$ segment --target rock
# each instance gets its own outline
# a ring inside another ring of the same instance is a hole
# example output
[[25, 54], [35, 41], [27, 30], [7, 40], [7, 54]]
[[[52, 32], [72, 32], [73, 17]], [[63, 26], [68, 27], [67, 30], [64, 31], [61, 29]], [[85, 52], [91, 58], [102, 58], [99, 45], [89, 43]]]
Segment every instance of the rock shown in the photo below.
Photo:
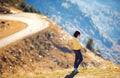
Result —
[[52, 33], [48, 33], [47, 35], [47, 39], [49, 39], [53, 38], [53, 34]]
[[39, 55], [42, 57], [45, 57], [45, 54], [41, 51], [39, 51]]
[[65, 67], [63, 62], [61, 62], [57, 61], [57, 64], [61, 66], [64, 66], [66, 69], [66, 65]]
[[30, 40], [32, 41], [32, 43], [33, 45], [35, 41], [34, 40]]
[[22, 49], [18, 49], [18, 54], [21, 55], [22, 51]]
[[102, 57], [100, 53], [98, 52], [96, 52], [96, 54], [97, 56]]
[[48, 50], [53, 47], [51, 47], [52, 45], [49, 41], [47, 45]]
[[30, 58], [30, 62], [33, 62], [32, 58], [31, 60]]
[[94, 67], [95, 66], [95, 62], [93, 61], [91, 61], [91, 63]]
[[57, 60], [56, 59], [52, 59], [53, 62], [57, 62]]
[[3, 24], [5, 24], [5, 21], [1, 21], [0, 23]]
[[88, 67], [88, 63], [86, 62], [82, 62], [82, 64], [81, 64], [83, 68], [87, 68]]
[[14, 60], [13, 62], [10, 58], [7, 59], [13, 64], [15, 64]]
[[11, 24], [6, 24], [9, 26]]
[[42, 58], [41, 54], [40, 56], [39, 54], [39, 58]]
[[36, 38], [37, 41], [39, 39], [39, 35], [37, 35]]
[[3, 62], [7, 62], [7, 60], [5, 56], [2, 56], [1, 59]]
[[54, 47], [55, 50], [58, 50], [56, 49], [58, 48]]
[[24, 42], [26, 45], [30, 43], [30, 40], [28, 39], [24, 39]]
[[56, 63], [57, 63], [57, 65], [63, 66], [64, 64], [56, 59], [54, 58], [52, 58], [52, 61]]
[[32, 44], [29, 48], [30, 50], [34, 50], [34, 46]]
[[13, 68], [10, 64], [8, 67], [11, 71]]
[[5, 50], [5, 52], [9, 52], [9, 50]]
[[36, 43], [33, 44], [35, 47], [39, 45]]
[[62, 64], [61, 66], [63, 66], [65, 68], [69, 68], [69, 67], [68, 63], [67, 65]]
[[19, 60], [21, 60], [21, 57], [19, 55], [15, 55], [15, 58]]
[[52, 67], [48, 67], [52, 70], [54, 68]]
[[8, 51], [12, 54], [14, 53], [14, 50], [12, 50]]
[[66, 67], [67, 68], [71, 67], [67, 64]]

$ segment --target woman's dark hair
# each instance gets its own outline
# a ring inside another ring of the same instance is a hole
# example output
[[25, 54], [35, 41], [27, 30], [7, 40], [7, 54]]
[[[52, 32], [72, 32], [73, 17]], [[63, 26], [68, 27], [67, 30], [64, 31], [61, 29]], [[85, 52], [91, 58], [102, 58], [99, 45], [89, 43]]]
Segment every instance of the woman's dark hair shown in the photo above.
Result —
[[76, 32], [72, 35], [76, 38], [78, 37], [79, 34], [80, 36], [80, 32], [79, 31], [74, 31]]

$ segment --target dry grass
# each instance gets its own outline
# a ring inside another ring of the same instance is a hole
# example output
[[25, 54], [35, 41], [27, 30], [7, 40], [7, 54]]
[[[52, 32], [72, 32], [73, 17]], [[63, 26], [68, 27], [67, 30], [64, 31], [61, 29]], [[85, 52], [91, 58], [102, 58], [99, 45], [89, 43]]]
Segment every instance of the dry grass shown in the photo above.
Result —
[[[120, 71], [119, 67], [118, 69], [112, 68], [105, 68], [107, 69], [102, 68], [98, 69], [99, 68], [88, 68], [86, 69], [84, 68], [80, 70], [80, 72], [73, 78], [120, 78], [120, 74], [119, 76], [120, 72]], [[73, 69], [64, 69], [66, 70], [62, 70], [49, 72], [48, 71], [39, 73], [32, 73], [34, 72], [24, 74], [22, 75], [17, 75], [7, 76], [7, 78], [64, 78], [65, 76], [70, 74], [72, 70]]]
[[22, 13], [23, 11], [20, 10], [10, 6], [11, 7], [7, 8], [18, 13]]
[[[67, 75], [71, 73], [72, 69], [68, 69], [71, 68], [73, 66], [74, 58], [74, 54], [69, 52], [71, 51], [71, 48], [69, 46], [69, 35], [60, 27], [54, 23], [48, 20], [50, 23], [50, 27], [46, 29], [25, 38], [12, 43], [1, 49], [0, 50], [0, 58], [4, 56], [4, 59], [0, 59], [0, 63], [1, 67], [0, 71], [3, 75], [5, 77], [1, 77], [0, 75], [0, 78], [63, 78]], [[88, 69], [82, 68], [81, 67], [80, 73], [79, 73], [73, 78], [115, 78], [119, 78], [120, 71], [117, 67], [117, 70], [114, 65], [109, 62], [108, 62], [100, 57], [96, 56], [92, 53], [88, 51], [87, 53], [83, 53], [85, 59], [83, 61], [90, 65], [91, 68], [86, 68]], [[2, 20], [5, 21], [5, 28], [3, 28], [0, 32], [5, 32], [4, 33], [0, 34], [1, 35], [5, 35], [7, 31], [8, 32], [7, 36], [16, 32], [17, 32], [26, 27], [26, 24], [16, 21]], [[52, 36], [51, 37], [50, 39], [48, 38], [48, 34]], [[90, 63], [93, 62], [95, 63], [95, 66], [92, 64]], [[97, 60], [101, 61], [98, 64]], [[98, 68], [92, 68], [94, 66]], [[101, 68], [103, 67], [108, 67], [106, 68]], [[113, 67], [114, 68], [109, 68], [109, 67]], [[63, 36], [65, 37], [63, 40]], [[15, 56], [19, 56], [19, 58], [17, 57]], [[3, 24], [0, 25], [1, 27]], [[65, 50], [68, 49], [67, 51]], [[67, 69], [64, 68], [69, 68]]]
[[22, 22], [9, 20], [0, 20], [0, 38], [3, 38], [15, 33], [27, 27], [27, 24], [26, 24]]
[[[5, 77], [0, 77], [1, 78], [64, 78], [66, 75], [71, 73], [72, 69], [68, 69], [71, 68], [73, 66], [74, 58], [74, 53], [64, 52], [63, 47], [68, 47], [67, 46], [67, 41], [69, 37], [67, 36], [66, 40], [64, 40], [64, 46], [62, 44], [60, 38], [65, 35], [67, 34], [65, 33], [59, 33], [63, 31], [60, 27], [56, 26], [51, 23], [51, 27], [50, 27], [35, 34], [27, 37], [26, 38], [13, 43], [1, 49], [0, 50], [0, 57], [4, 56], [9, 61], [5, 62], [2, 60], [0, 58], [0, 64], [3, 66], [1, 70], [3, 72], [3, 76]], [[111, 77], [110, 78], [117, 78], [117, 76], [119, 76], [120, 71], [117, 69], [100, 69], [98, 68], [101, 67], [108, 67], [109, 64], [109, 67], [116, 67], [110, 63], [109, 62], [106, 66], [107, 61], [105, 60], [101, 61], [99, 66], [95, 70], [94, 68], [90, 69], [81, 69], [80, 73], [75, 76], [75, 78], [101, 78], [100, 76], [104, 77], [108, 73], [106, 78], [109, 78], [108, 76], [111, 75]], [[92, 53], [91, 55], [91, 52], [87, 52], [88, 54], [85, 53], [84, 56], [86, 56], [85, 59], [86, 62], [90, 62], [87, 64], [91, 64], [91, 61], [93, 61], [97, 64], [96, 60], [98, 59], [98, 60], [103, 58], [99, 58]], [[16, 56], [15, 58], [16, 53], [17, 55], [20, 49], [23, 52], [19, 55], [21, 59], [22, 57], [23, 59], [24, 60], [20, 59], [17, 60]], [[53, 36], [51, 39], [47, 39], [47, 34], [51, 34], [52, 32]], [[47, 49], [49, 50], [44, 49], [47, 48], [48, 44], [49, 43], [51, 44], [51, 48]], [[15, 62], [15, 64], [12, 64], [8, 58], [9, 58]], [[31, 45], [34, 47], [33, 50], [29, 50], [29, 49]], [[13, 70], [10, 68], [7, 66], [13, 66]], [[42, 46], [44, 44], [40, 44], [41, 42], [45, 44], [46, 45]], [[33, 58], [33, 62], [29, 61]], [[22, 64], [22, 62], [26, 63], [26, 65]], [[27, 39], [27, 44], [25, 44], [25, 42]], [[34, 43], [40, 43], [36, 45]], [[57, 60], [57, 62], [53, 61], [53, 60]], [[42, 53], [43, 54], [39, 54], [38, 52]], [[40, 37], [37, 39], [38, 35]], [[11, 51], [13, 52], [11, 55]], [[64, 68], [68, 68], [67, 70]], [[104, 63], [105, 65], [101, 64]], [[14, 73], [10, 72], [13, 71]], [[94, 57], [94, 58], [92, 58], [90, 57]], [[38, 56], [40, 55], [41, 57]], [[47, 45], [46, 43], [47, 41]], [[69, 47], [68, 49], [70, 49]], [[57, 45], [54, 45], [55, 44]], [[52, 59], [51, 58], [52, 56]], [[40, 61], [37, 61], [38, 60]], [[67, 66], [69, 67], [66, 67]], [[113, 73], [115, 74], [112, 74]], [[90, 76], [92, 77], [89, 77]]]

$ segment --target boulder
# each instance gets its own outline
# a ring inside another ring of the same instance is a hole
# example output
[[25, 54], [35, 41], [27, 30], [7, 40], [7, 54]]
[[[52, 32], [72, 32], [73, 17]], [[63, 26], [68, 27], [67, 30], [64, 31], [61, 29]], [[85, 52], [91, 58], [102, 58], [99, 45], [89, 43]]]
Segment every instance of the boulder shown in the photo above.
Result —
[[82, 64], [81, 64], [83, 68], [87, 68], [88, 67], [88, 63], [86, 62], [82, 62]]
[[7, 62], [7, 60], [5, 56], [2, 56], [1, 59], [3, 62]]

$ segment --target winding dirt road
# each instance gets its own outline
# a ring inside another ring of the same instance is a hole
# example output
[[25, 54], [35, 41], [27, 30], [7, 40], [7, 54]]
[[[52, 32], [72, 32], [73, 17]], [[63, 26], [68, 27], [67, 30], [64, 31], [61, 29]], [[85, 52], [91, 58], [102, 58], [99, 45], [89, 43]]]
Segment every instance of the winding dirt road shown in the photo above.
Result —
[[44, 19], [47, 17], [36, 14], [32, 13], [20, 13], [18, 14], [12, 14], [0, 15], [0, 19], [7, 20], [11, 20], [20, 21], [26, 23], [28, 26], [24, 29], [18, 32], [4, 38], [1, 38], [0, 41], [0, 48], [1, 48], [17, 40], [19, 40], [29, 35], [33, 34], [46, 28], [49, 26], [49, 22], [46, 20]]

